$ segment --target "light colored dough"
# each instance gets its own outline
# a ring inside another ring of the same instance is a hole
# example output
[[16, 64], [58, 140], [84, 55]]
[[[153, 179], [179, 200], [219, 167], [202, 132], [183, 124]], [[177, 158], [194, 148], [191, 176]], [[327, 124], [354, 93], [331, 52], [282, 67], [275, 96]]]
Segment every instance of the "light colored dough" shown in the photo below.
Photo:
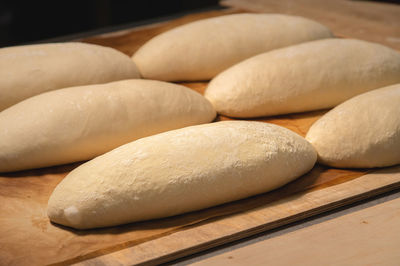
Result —
[[48, 215], [53, 222], [80, 229], [117, 225], [137, 221], [165, 217], [201, 209], [265, 192], [286, 184], [310, 170], [316, 161], [316, 153], [312, 146], [303, 138], [289, 130], [275, 125], [259, 122], [237, 121], [225, 121], [180, 129], [159, 134], [132, 142], [94, 159], [80, 166], [71, 172], [55, 189], [49, 200], [48, 207]]
[[306, 138], [317, 150], [320, 162], [324, 164], [336, 167], [355, 168], [366, 168], [390, 166], [400, 163], [400, 84], [390, 86], [372, 91], [357, 96], [339, 105], [327, 113], [316, 122], [312, 126], [307, 134]]
[[276, 14], [235, 14], [205, 19], [183, 25], [163, 33], [153, 38], [146, 43], [133, 55], [133, 59], [137, 65], [142, 75], [146, 78], [170, 81], [187, 80], [208, 80], [230, 66], [254, 55], [282, 47], [313, 40], [332, 37], [330, 30], [317, 22], [301, 17]]
[[255, 117], [300, 112], [321, 109], [332, 107], [358, 94], [374, 89], [400, 82], [400, 53], [394, 50], [381, 45], [360, 40], [344, 39], [325, 39], [306, 43], [276, 50], [250, 58], [228, 69], [213, 79], [206, 90], [205, 95], [213, 104], [217, 112], [231, 117]]
[[98, 85], [89, 85], [62, 89], [41, 94], [25, 100], [7, 109], [0, 113], [0, 172], [11, 171], [55, 165], [90, 159], [121, 145], [136, 139], [165, 131], [212, 121], [216, 114], [211, 105], [202, 95], [186, 87], [164, 82], [138, 79], [119, 81]]
[[54, 43], [9, 47], [0, 49], [0, 111], [18, 102], [30, 97], [47, 91], [74, 86], [109, 82], [118, 80], [134, 78], [139, 78], [139, 73], [136, 66], [129, 57], [114, 49], [97, 45], [71, 42], [72, 43]]

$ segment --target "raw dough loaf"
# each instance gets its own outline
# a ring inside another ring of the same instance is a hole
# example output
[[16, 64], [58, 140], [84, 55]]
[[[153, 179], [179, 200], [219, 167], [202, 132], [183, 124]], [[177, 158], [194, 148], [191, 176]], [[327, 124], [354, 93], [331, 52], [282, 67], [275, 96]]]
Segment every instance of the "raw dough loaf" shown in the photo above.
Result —
[[360, 40], [344, 39], [325, 39], [297, 45], [265, 53], [251, 58], [228, 69], [213, 79], [206, 90], [205, 95], [213, 104], [217, 112], [231, 117], [256, 117], [314, 110], [332, 107], [358, 94], [374, 89], [400, 82], [400, 53], [381, 45]]
[[201, 20], [184, 25], [163, 33], [148, 41], [133, 55], [133, 59], [137, 65], [142, 75], [146, 78], [170, 81], [187, 80], [209, 80], [225, 69], [251, 56], [278, 48], [312, 40], [332, 37], [330, 30], [317, 22], [301, 17], [276, 14], [234, 14]]
[[277, 188], [293, 180], [310, 170], [315, 163], [317, 156], [315, 150], [305, 139], [285, 128], [261, 122], [235, 121], [226, 121], [178, 129], [141, 139], [122, 146], [90, 161], [73, 170], [55, 189], [49, 200], [48, 207], [48, 215], [53, 222], [80, 229], [118, 225], [131, 222], [170, 216], [204, 208], [247, 197]]
[[0, 172], [11, 171], [55, 165], [90, 159], [121, 145], [139, 138], [169, 130], [212, 121], [216, 114], [211, 105], [202, 95], [188, 88], [178, 85], [159, 81], [141, 80], [125, 80], [105, 84], [66, 88], [41, 94], [25, 100], [7, 109], [0, 113]]
[[390, 86], [371, 91], [355, 97], [339, 105], [327, 113], [316, 122], [312, 126], [306, 136], [307, 140], [313, 144], [318, 153], [319, 161], [324, 164], [336, 167], [357, 168], [381, 167], [394, 165], [400, 163], [400, 84]]
[[18, 102], [30, 97], [47, 91], [74, 86], [109, 82], [118, 80], [134, 78], [139, 78], [139, 73], [136, 66], [129, 57], [114, 49], [97, 45], [81, 43], [51, 43], [49, 44], [28, 45], [4, 48], [0, 49], [0, 111]]

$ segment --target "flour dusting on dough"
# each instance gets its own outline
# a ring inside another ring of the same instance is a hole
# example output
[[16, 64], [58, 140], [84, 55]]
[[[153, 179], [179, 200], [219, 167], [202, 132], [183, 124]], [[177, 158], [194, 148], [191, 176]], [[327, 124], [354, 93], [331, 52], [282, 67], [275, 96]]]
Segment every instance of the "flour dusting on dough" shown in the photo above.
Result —
[[67, 220], [72, 224], [79, 224], [81, 220], [81, 216], [79, 211], [75, 206], [71, 206], [65, 209], [64, 210], [64, 214]]

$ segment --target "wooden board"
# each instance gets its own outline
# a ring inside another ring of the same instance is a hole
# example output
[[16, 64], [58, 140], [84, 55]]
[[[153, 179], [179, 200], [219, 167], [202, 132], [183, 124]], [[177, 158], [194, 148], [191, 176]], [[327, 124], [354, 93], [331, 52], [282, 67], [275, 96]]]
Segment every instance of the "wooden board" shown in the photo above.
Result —
[[[400, 167], [384, 169], [378, 175], [372, 170], [359, 169], [353, 170], [333, 169], [317, 165], [310, 173], [276, 191], [235, 202], [200, 211], [169, 218], [103, 229], [79, 231], [51, 224], [46, 215], [47, 200], [55, 186], [73, 169], [80, 163], [0, 175], [0, 253], [0, 264], [31, 265], [80, 263], [89, 265], [96, 264], [112, 264], [159, 263], [272, 228], [364, 198], [384, 192], [400, 186]], [[186, 16], [176, 20], [86, 39], [84, 41], [114, 47], [130, 55], [145, 41], [161, 32], [178, 25], [202, 18], [230, 13], [239, 11], [235, 10], [216, 11]], [[311, 124], [326, 111], [318, 111], [307, 113], [256, 119], [260, 121], [269, 122], [284, 126], [304, 136]], [[204, 91], [206, 83], [191, 83], [186, 85], [200, 92]], [[226, 120], [226, 117], [218, 117], [218, 120]]]
[[331, 220], [302, 229], [280, 236], [259, 242], [191, 264], [195, 266], [244, 265], [272, 265], [276, 266], [297, 265], [305, 265], [309, 266], [316, 265], [389, 265], [398, 266], [400, 261], [400, 198], [399, 198]]

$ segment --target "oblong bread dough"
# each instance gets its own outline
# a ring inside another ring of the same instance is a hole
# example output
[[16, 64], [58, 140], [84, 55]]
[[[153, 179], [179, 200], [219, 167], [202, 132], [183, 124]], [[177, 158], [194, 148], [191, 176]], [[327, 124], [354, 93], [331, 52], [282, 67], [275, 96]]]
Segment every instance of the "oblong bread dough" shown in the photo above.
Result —
[[324, 26], [314, 21], [301, 17], [277, 14], [235, 14], [205, 19], [183, 25], [163, 33], [153, 38], [146, 43], [133, 55], [133, 59], [137, 65], [143, 77], [153, 79], [169, 81], [194, 80], [208, 80], [230, 66], [254, 55], [282, 47], [313, 40], [332, 37], [330, 30]]
[[71, 42], [72, 43], [54, 43], [29, 45], [10, 47], [0, 49], [0, 111], [7, 108], [12, 105], [29, 97], [48, 91], [67, 87], [100, 83], [104, 83], [113, 81], [140, 77], [136, 66], [129, 57], [114, 49], [97, 45]]
[[396, 84], [359, 95], [339, 105], [327, 113], [314, 123], [308, 132], [306, 138], [316, 149], [318, 153], [318, 159], [320, 163], [336, 167], [353, 168], [366, 168], [390, 166], [400, 163], [400, 84]]
[[80, 229], [110, 226], [137, 221], [170, 216], [209, 207], [271, 190], [286, 184], [310, 170], [316, 162], [316, 153], [312, 146], [305, 139], [285, 128], [261, 122], [235, 121], [220, 122], [184, 128], [155, 135], [132, 142], [94, 159], [73, 170], [55, 189], [48, 202], [48, 215], [53, 222]]
[[169, 130], [212, 121], [216, 114], [211, 105], [202, 95], [186, 87], [164, 82], [138, 79], [120, 81], [104, 84], [66, 88], [41, 94], [25, 100], [7, 109], [0, 113], [0, 172], [11, 171], [55, 165], [90, 159], [121, 145], [139, 138]]
[[377, 44], [359, 40], [345, 39], [325, 39], [306, 43], [276, 50], [250, 58], [226, 70], [212, 80], [206, 90], [205, 95], [213, 104], [218, 113], [233, 117], [254, 117], [283, 114], [321, 109], [332, 107], [358, 94], [374, 89], [400, 82], [400, 53], [387, 47]]

